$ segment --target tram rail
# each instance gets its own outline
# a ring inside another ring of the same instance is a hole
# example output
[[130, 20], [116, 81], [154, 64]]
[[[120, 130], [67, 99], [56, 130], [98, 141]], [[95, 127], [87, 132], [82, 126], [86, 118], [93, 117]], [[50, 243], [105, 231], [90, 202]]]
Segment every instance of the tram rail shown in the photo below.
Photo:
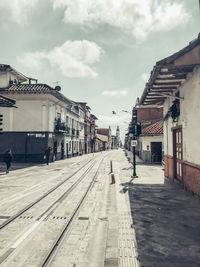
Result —
[[54, 256], [61, 242], [65, 236], [77, 215], [79, 213], [82, 206], [87, 197], [89, 192], [92, 188], [95, 182], [98, 175], [99, 170], [102, 163], [105, 158], [106, 157], [102, 158], [96, 171], [95, 174], [92, 179], [84, 194], [81, 198], [79, 202], [74, 210], [71, 215], [67, 223], [65, 224], [56, 238], [53, 244], [46, 255], [43, 259], [39, 266], [42, 267], [46, 267], [50, 263]]
[[0, 230], [2, 229], [13, 221], [24, 213], [31, 208], [36, 204], [38, 203], [49, 195], [61, 186], [71, 178], [77, 174], [79, 172], [86, 166], [93, 161], [96, 161], [93, 158], [88, 161], [82, 166], [72, 174], [55, 186], [53, 187], [41, 196], [20, 210], [18, 212], [7, 219], [1, 224], [0, 225]]

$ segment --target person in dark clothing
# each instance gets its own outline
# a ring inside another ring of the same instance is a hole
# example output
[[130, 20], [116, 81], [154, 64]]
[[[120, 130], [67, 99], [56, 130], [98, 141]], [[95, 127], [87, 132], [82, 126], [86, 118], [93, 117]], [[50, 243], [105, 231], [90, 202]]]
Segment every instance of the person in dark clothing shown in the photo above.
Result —
[[48, 166], [49, 164], [49, 160], [52, 148], [50, 146], [45, 150], [45, 154], [44, 154], [46, 158], [46, 162]]
[[6, 173], [9, 173], [9, 170], [11, 166], [11, 163], [13, 159], [13, 157], [11, 149], [7, 150], [4, 154], [4, 158], [3, 159], [6, 164], [7, 170], [6, 168]]

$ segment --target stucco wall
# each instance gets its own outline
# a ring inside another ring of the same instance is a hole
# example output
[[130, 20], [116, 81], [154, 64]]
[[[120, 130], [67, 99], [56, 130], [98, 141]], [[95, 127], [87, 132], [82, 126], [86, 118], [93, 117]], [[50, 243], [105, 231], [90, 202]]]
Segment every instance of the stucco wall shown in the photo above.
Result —
[[200, 66], [193, 74], [190, 79], [186, 82], [182, 88], [182, 93], [185, 99], [181, 103], [181, 114], [180, 118], [182, 122], [183, 128], [183, 160], [185, 160], [196, 164], [200, 164], [200, 123], [199, 125], [200, 119]]
[[[140, 136], [139, 139], [140, 149], [141, 151], [139, 153], [140, 157], [145, 161], [150, 162], [152, 161], [151, 156], [151, 142], [162, 142], [163, 145], [163, 136], [161, 135], [157, 135], [159, 136]], [[149, 150], [146, 148], [149, 147]]]
[[21, 132], [26, 131], [47, 131], [47, 111], [48, 113], [47, 106], [48, 103], [45, 104], [43, 101], [20, 100], [17, 100], [17, 107], [19, 108], [6, 108], [2, 109], [1, 114], [3, 114], [3, 131], [17, 131]]
[[[189, 75], [186, 81], [180, 88], [180, 96], [184, 96], [184, 100], [180, 100], [180, 115], [177, 122], [173, 122], [171, 116], [164, 124], [164, 150], [166, 155], [173, 156], [173, 141], [171, 128], [177, 126], [182, 125], [183, 143], [183, 160], [196, 164], [200, 164], [200, 158], [199, 154], [200, 148], [200, 127], [199, 123], [200, 113], [200, 66], [193, 73]], [[174, 98], [168, 98], [164, 104], [164, 116], [171, 105]]]
[[147, 150], [147, 146], [149, 146], [149, 150], [151, 150], [151, 142], [163, 142], [163, 136], [161, 135], [157, 135], [159, 136], [141, 136], [140, 139], [142, 143], [142, 149], [143, 151]]
[[[175, 126], [176, 125], [172, 123], [172, 119], [171, 117], [167, 119], [169, 120], [165, 120], [163, 125], [164, 129], [163, 128], [164, 133], [163, 137], [164, 143], [164, 153], [167, 155], [173, 156], [173, 149], [172, 134], [171, 127]], [[171, 105], [172, 105], [172, 101], [175, 99], [169, 98], [168, 97], [164, 104], [164, 116], [168, 111]]]

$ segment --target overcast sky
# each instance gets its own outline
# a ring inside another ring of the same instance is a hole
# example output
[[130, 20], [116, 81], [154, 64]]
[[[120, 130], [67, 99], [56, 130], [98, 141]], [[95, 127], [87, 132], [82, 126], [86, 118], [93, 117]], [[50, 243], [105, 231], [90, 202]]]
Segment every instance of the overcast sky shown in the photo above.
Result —
[[[195, 39], [200, 31], [200, 13], [198, 0], [29, 0], [0, 0], [0, 55], [1, 63], [10, 65], [26, 75], [38, 79], [40, 83], [46, 83], [54, 87], [57, 81], [62, 88], [62, 93], [72, 100], [87, 102], [95, 115], [100, 119], [96, 123], [103, 128], [111, 125], [114, 135], [117, 124], [121, 129], [123, 134], [130, 119], [129, 115], [121, 111], [124, 110], [130, 111], [135, 104], [136, 98], [141, 96], [146, 82], [152, 69], [156, 62], [170, 55], [186, 46], [191, 40]], [[112, 110], [116, 111], [117, 115], [112, 115]]]

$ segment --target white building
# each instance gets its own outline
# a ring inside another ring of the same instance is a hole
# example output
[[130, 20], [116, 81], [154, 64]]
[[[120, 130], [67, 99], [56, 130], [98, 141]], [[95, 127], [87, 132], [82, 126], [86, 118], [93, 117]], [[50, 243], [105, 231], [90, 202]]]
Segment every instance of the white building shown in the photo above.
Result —
[[[67, 98], [59, 92], [61, 88], [57, 86], [53, 88], [45, 84], [31, 84], [31, 79], [30, 79], [18, 72], [8, 65], [1, 64], [0, 67], [0, 85], [1, 95], [10, 97], [16, 101], [17, 108], [5, 108], [0, 111], [3, 116], [3, 133], [0, 137], [0, 152], [1, 156], [8, 148], [11, 148], [13, 152], [15, 161], [23, 161], [42, 162], [45, 149], [49, 146], [53, 147], [52, 160], [54, 155], [56, 159], [59, 159], [72, 156], [79, 154], [79, 135], [82, 123], [79, 124], [80, 110], [75, 103]], [[29, 84], [22, 84], [21, 82], [29, 80]]]
[[157, 103], [158, 104], [164, 104], [164, 142], [165, 164], [165, 175], [171, 179], [175, 179], [183, 184], [184, 188], [200, 196], [200, 126], [199, 126], [200, 110], [200, 33], [198, 38], [189, 43], [189, 45], [172, 55], [156, 63], [148, 83], [144, 91], [140, 104], [148, 105]]
[[162, 161], [163, 139], [163, 121], [162, 119], [153, 122], [149, 125], [145, 127], [143, 125], [142, 129], [142, 133], [139, 135], [137, 147], [138, 154], [141, 159], [146, 162], [157, 162], [157, 163]]

